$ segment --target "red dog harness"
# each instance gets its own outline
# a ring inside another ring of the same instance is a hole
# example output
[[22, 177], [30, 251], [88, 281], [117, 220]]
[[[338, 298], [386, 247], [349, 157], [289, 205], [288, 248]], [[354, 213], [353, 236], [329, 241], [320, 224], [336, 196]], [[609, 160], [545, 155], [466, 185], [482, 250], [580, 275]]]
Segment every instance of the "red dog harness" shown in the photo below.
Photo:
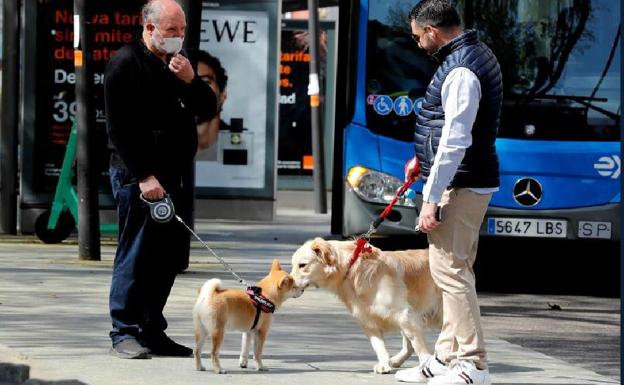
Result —
[[252, 326], [250, 330], [253, 330], [257, 325], [259, 318], [261, 312], [270, 313], [274, 313], [275, 309], [275, 305], [266, 297], [262, 296], [261, 292], [261, 288], [256, 286], [247, 287], [246, 292], [249, 296], [253, 304], [256, 308], [256, 313], [254, 321]]

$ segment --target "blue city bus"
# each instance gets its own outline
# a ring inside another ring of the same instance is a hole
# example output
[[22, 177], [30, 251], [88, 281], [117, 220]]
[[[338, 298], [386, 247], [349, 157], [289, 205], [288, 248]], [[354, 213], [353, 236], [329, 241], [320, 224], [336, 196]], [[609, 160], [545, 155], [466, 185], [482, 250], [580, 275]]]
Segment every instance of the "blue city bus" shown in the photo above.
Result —
[[[480, 37], [497, 55], [503, 72], [504, 96], [501, 124], [496, 144], [500, 162], [501, 183], [499, 192], [494, 194], [481, 231], [483, 236], [547, 237], [569, 239], [587, 238], [618, 241], [620, 237], [620, 54], [620, 2], [609, 0], [540, 1], [534, 0], [465, 0], [456, 2], [465, 28], [476, 29]], [[372, 222], [386, 206], [403, 182], [404, 164], [414, 156], [413, 136], [416, 113], [436, 65], [411, 39], [407, 15], [416, 1], [394, 0], [360, 0], [349, 3], [350, 9], [341, 8], [335, 148], [342, 148], [342, 156], [335, 159], [332, 232], [348, 236], [365, 233]], [[376, 233], [382, 235], [413, 234], [421, 201], [422, 181], [411, 186], [414, 193], [401, 199]]]

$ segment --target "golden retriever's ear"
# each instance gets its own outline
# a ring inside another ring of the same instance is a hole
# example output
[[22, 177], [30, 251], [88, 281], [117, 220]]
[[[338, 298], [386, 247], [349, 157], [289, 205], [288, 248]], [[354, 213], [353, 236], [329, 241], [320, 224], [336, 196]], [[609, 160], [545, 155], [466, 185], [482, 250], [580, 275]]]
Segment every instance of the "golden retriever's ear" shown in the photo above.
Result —
[[283, 289], [286, 287], [292, 287], [293, 284], [294, 286], [294, 280], [292, 276], [288, 275], [287, 275], [281, 279], [279, 284], [278, 287], [279, 289]]
[[316, 237], [311, 244], [312, 251], [320, 258], [321, 258], [326, 265], [334, 265], [335, 261], [335, 257], [333, 256], [331, 247], [328, 242], [321, 238]]
[[280, 262], [276, 259], [274, 259], [272, 263], [271, 271], [280, 271], [282, 270]]

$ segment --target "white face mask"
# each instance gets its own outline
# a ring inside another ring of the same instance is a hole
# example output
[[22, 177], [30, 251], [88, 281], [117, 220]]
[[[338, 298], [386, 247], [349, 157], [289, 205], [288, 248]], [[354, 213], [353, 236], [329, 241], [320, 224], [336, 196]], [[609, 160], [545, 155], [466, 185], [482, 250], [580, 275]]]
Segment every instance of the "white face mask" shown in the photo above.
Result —
[[152, 42], [155, 47], [160, 51], [165, 53], [174, 55], [181, 51], [183, 44], [183, 37], [174, 37], [164, 38], [160, 32], [156, 27], [152, 34]]

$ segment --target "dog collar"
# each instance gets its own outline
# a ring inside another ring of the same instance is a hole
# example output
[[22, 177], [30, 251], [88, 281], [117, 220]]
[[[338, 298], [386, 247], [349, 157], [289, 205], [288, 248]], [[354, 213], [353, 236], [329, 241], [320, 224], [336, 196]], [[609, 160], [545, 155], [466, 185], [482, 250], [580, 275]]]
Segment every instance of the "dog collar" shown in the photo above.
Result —
[[262, 296], [261, 292], [261, 288], [256, 286], [251, 286], [247, 288], [246, 292], [249, 296], [252, 302], [256, 308], [256, 313], [254, 321], [251, 330], [253, 330], [257, 325], [259, 318], [261, 312], [270, 313], [274, 313], [275, 309], [275, 305], [266, 297]]

